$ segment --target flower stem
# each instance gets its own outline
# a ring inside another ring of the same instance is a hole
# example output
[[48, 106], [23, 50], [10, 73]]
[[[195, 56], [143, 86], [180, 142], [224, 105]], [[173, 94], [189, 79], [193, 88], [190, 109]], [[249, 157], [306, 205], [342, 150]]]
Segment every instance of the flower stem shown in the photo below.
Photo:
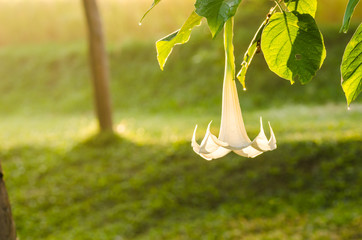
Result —
[[224, 29], [224, 39], [225, 59], [225, 74], [227, 75], [231, 74], [233, 81], [235, 78], [235, 59], [234, 55], [233, 36], [233, 32], [234, 18], [232, 17], [226, 21]]

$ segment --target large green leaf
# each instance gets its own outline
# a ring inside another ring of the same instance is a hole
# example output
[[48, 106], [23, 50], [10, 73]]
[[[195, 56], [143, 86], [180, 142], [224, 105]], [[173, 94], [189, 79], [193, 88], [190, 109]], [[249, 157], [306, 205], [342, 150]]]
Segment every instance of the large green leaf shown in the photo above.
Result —
[[317, 0], [286, 0], [284, 1], [290, 11], [296, 11], [301, 14], [309, 14], [313, 17], [315, 17], [315, 15], [317, 8]]
[[239, 5], [242, 0], [196, 0], [195, 6], [197, 14], [206, 18], [208, 22], [209, 27], [213, 37], [215, 37], [222, 29], [226, 21], [230, 18], [234, 16]]
[[326, 53], [322, 36], [312, 16], [308, 14], [300, 14], [297, 12], [285, 12], [283, 13], [275, 13], [271, 18], [269, 22], [266, 26], [263, 32], [261, 42], [261, 48], [269, 68], [279, 76], [288, 80], [293, 84], [295, 79], [298, 79], [303, 85], [312, 79], [316, 72], [321, 66], [325, 58]]
[[350, 22], [351, 17], [357, 4], [358, 4], [359, 0], [349, 0], [349, 1], [346, 8], [345, 12], [342, 26], [340, 30], [340, 32], [342, 32], [346, 33], [348, 30]]
[[162, 0], [154, 0], [154, 1], [150, 7], [145, 13], [142, 17], [140, 21], [141, 24], [142, 21], [151, 10]]
[[163, 70], [163, 69], [168, 57], [172, 51], [172, 50], [175, 45], [187, 43], [189, 39], [193, 28], [201, 24], [202, 17], [198, 15], [194, 12], [192, 12], [192, 13], [180, 29], [173, 33], [161, 39], [156, 42], [157, 56], [158, 61], [161, 69]]
[[342, 82], [342, 87], [345, 94], [347, 100], [347, 104], [350, 105], [351, 102], [356, 99], [359, 94], [362, 90], [362, 83], [361, 85], [362, 77], [362, 24], [360, 24], [358, 28], [347, 45], [344, 53], [341, 66]]

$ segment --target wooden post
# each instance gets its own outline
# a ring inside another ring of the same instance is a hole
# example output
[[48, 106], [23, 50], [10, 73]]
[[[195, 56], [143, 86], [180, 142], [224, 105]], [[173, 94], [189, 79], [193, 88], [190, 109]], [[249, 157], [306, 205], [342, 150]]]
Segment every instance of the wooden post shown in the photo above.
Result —
[[83, 0], [83, 3], [88, 27], [89, 37], [89, 47], [91, 67], [92, 71], [95, 106], [98, 119], [99, 125], [101, 131], [112, 131], [112, 119], [111, 100], [109, 88], [109, 69], [107, 56], [105, 48], [105, 43], [100, 15], [96, 2], [96, 0]]
[[3, 240], [16, 240], [16, 234], [15, 225], [12, 216], [11, 208], [6, 188], [3, 177], [3, 172], [1, 166], [1, 162], [0, 165], [0, 239]]

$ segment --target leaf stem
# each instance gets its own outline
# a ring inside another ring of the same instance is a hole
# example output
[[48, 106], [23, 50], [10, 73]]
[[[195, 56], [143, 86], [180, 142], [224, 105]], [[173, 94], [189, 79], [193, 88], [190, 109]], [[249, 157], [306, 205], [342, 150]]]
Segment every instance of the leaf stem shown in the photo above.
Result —
[[245, 76], [248, 69], [254, 56], [258, 51], [260, 47], [261, 36], [264, 28], [269, 21], [273, 13], [276, 11], [277, 5], [276, 5], [270, 9], [265, 20], [262, 23], [256, 32], [247, 50], [244, 55], [243, 60], [241, 64], [241, 68], [237, 75], [237, 77], [242, 85], [244, 89], [246, 89], [245, 82]]
[[283, 11], [284, 13], [284, 10], [280, 3], [282, 1], [280, 0], [274, 0], [274, 1], [282, 13]]

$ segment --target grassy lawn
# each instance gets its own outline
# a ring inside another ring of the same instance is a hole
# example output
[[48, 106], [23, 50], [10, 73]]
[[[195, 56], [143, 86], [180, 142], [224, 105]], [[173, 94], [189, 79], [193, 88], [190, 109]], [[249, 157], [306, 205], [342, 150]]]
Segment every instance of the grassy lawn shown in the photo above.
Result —
[[361, 204], [362, 164], [358, 157], [362, 154], [360, 117], [362, 113], [362, 105], [356, 104], [349, 112], [344, 105], [329, 104], [311, 107], [293, 105], [272, 109], [244, 112], [244, 117], [250, 136], [256, 136], [258, 129], [258, 116], [271, 121], [278, 140], [278, 149], [253, 159], [242, 158], [232, 154], [222, 159], [209, 162], [202, 159], [191, 151], [190, 140], [194, 125], [199, 124], [198, 137], [202, 138], [209, 119], [214, 119], [213, 130], [217, 134], [220, 116], [213, 114], [192, 114], [186, 113], [144, 114], [128, 112], [116, 114], [118, 136], [95, 136], [96, 124], [90, 115], [69, 115], [5, 116], [0, 123], [2, 129], [0, 157], [4, 165], [7, 183], [20, 239], [274, 239], [361, 239], [362, 209]]

